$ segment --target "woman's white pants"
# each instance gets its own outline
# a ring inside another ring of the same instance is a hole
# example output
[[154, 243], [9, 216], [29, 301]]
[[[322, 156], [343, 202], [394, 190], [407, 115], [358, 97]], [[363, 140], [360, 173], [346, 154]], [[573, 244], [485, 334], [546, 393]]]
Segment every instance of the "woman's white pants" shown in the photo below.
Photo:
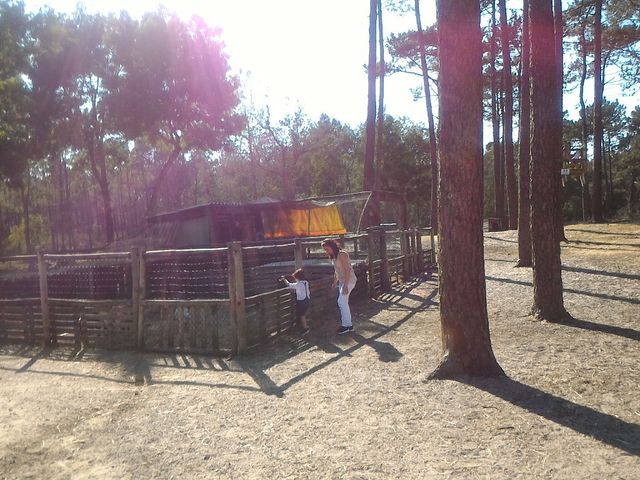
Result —
[[339, 282], [338, 285], [338, 294], [337, 303], [340, 311], [341, 319], [341, 326], [348, 327], [352, 326], [352, 319], [349, 304], [349, 296], [355, 285], [349, 285], [347, 294], [342, 293], [344, 283]]

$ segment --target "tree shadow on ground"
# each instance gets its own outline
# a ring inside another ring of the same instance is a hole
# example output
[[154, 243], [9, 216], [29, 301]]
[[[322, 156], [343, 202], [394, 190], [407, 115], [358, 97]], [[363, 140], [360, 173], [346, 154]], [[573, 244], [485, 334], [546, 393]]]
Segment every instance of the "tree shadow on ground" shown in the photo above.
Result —
[[[608, 248], [602, 247], [586, 246], [582, 246], [575, 243], [571, 243], [566, 246], [567, 249], [583, 250], [596, 251], [606, 251], [604, 252], [611, 250]], [[615, 248], [616, 253], [626, 252], [636, 254], [640, 251], [638, 248]], [[620, 245], [616, 243], [613, 243], [608, 246], [615, 246]]]
[[489, 262], [508, 263], [513, 263], [515, 267], [518, 261], [518, 259], [501, 259], [485, 257], [485, 262]]
[[[355, 317], [361, 321], [356, 325], [364, 334], [356, 333], [348, 335], [357, 343], [347, 347], [343, 345], [343, 339], [336, 337], [334, 325], [309, 338], [298, 335], [291, 329], [250, 350], [247, 354], [231, 358], [220, 358], [203, 355], [175, 353], [155, 353], [131, 351], [116, 351], [88, 348], [62, 347], [51, 349], [21, 345], [0, 345], [0, 355], [23, 357], [28, 360], [22, 367], [12, 368], [0, 366], [0, 370], [13, 371], [17, 374], [32, 373], [94, 379], [135, 386], [158, 385], [184, 385], [258, 392], [282, 397], [287, 389], [315, 373], [364, 347], [374, 348], [381, 362], [396, 362], [403, 356], [392, 344], [378, 340], [384, 335], [398, 328], [419, 312], [437, 305], [434, 299], [437, 294], [437, 281], [433, 272], [402, 285], [397, 285], [374, 300], [357, 302], [352, 309]], [[200, 381], [164, 380], [151, 377], [154, 369], [181, 369], [248, 374], [257, 386], [238, 385]], [[293, 377], [281, 385], [277, 385], [265, 371], [315, 347], [334, 356]], [[115, 367], [111, 375], [99, 375], [37, 368], [37, 362], [44, 359], [51, 361], [78, 362], [89, 361], [100, 362]], [[392, 325], [383, 325], [369, 320], [377, 314], [394, 308], [407, 313]], [[426, 283], [431, 290], [427, 296], [413, 293], [416, 288]], [[367, 328], [360, 328], [364, 323], [368, 323]], [[407, 300], [415, 305], [406, 305]]]
[[[640, 248], [640, 244], [636, 243], [630, 243], [632, 244], [627, 243], [613, 242], [603, 242], [580, 240], [571, 240], [569, 241], [572, 246], [581, 245], [588, 245], [603, 246], [612, 247], [610, 246], [631, 247]], [[617, 252], [624, 249], [616, 248]], [[633, 249], [629, 251], [634, 251]]]
[[[383, 300], [384, 294], [375, 302], [368, 302], [363, 305], [365, 311], [354, 311], [359, 316], [365, 316], [369, 318], [372, 313], [387, 309], [392, 305], [400, 304], [404, 300], [410, 297], [419, 302], [414, 306], [403, 306], [407, 313], [401, 318], [391, 325], [371, 324], [375, 333], [354, 333], [347, 335], [356, 343], [349, 346], [344, 346], [336, 340], [335, 336], [330, 337], [322, 336], [315, 340], [311, 339], [308, 344], [334, 356], [314, 365], [305, 371], [291, 378], [280, 385], [276, 385], [265, 372], [276, 364], [295, 356], [300, 352], [290, 351], [283, 355], [276, 352], [281, 349], [282, 339], [277, 338], [269, 344], [262, 346], [250, 354], [237, 357], [232, 360], [253, 378], [264, 393], [282, 397], [288, 389], [312, 375], [365, 347], [373, 348], [383, 362], [397, 362], [403, 355], [392, 345], [386, 342], [378, 341], [381, 337], [398, 328], [419, 312], [436, 304], [433, 300], [438, 293], [435, 287], [426, 297], [410, 293], [421, 282], [414, 282], [410, 287], [394, 290], [385, 296], [389, 301]], [[367, 331], [357, 326], [359, 330]]]
[[517, 240], [513, 240], [504, 238], [496, 237], [488, 235], [485, 234], [484, 237], [485, 240], [493, 240], [501, 242], [512, 243], [518, 243]]
[[[593, 292], [589, 292], [567, 288], [563, 290], [566, 293], [570, 293], [598, 298], [608, 300], [612, 300], [635, 304], [640, 304], [640, 299], [597, 293]], [[523, 281], [491, 276], [485, 276], [485, 280], [508, 283], [531, 287], [533, 286], [532, 282]]]
[[[206, 370], [214, 372], [231, 371], [245, 373], [242, 369], [229, 363], [225, 360], [213, 357], [185, 354], [154, 354], [145, 352], [125, 351], [112, 351], [97, 349], [82, 350], [66, 348], [44, 349], [39, 347], [19, 345], [3, 345], [0, 349], [1, 355], [27, 358], [25, 365], [16, 368], [0, 366], [0, 371], [14, 372], [16, 374], [34, 374], [61, 377], [86, 378], [119, 384], [135, 386], [158, 385], [187, 385], [257, 392], [263, 390], [257, 387], [224, 383], [172, 380], [160, 380], [152, 378], [151, 371], [156, 368], [175, 368], [197, 370]], [[97, 362], [114, 368], [103, 375], [57, 370], [54, 366], [44, 369], [37, 364], [41, 360], [67, 362]]]
[[605, 333], [624, 337], [633, 340], [640, 341], [640, 331], [629, 328], [620, 327], [587, 321], [574, 318], [570, 318], [562, 323], [562, 325], [587, 330]]
[[575, 229], [570, 227], [565, 230], [568, 232], [577, 232], [591, 234], [607, 235], [614, 236], [623, 236], [638, 237], [637, 233], [614, 232], [599, 231], [595, 230]]
[[506, 377], [496, 378], [467, 378], [458, 379], [463, 383], [467, 384], [500, 398], [516, 406], [580, 433], [633, 455], [640, 455], [640, 425], [622, 420], [616, 417], [570, 401]]
[[627, 274], [619, 272], [609, 272], [605, 271], [582, 268], [566, 266], [561, 266], [562, 270], [572, 272], [590, 274], [597, 275], [614, 277], [624, 279], [636, 280], [640, 280], [640, 275]]
[[[71, 362], [82, 361], [85, 352], [76, 348], [60, 348], [56, 349], [50, 348], [43, 348], [35, 346], [6, 344], [1, 346], [0, 351], [0, 355], [6, 356], [21, 357], [27, 359], [26, 363], [20, 367], [16, 368], [12, 367], [0, 366], [0, 370], [9, 372], [13, 372], [17, 375], [32, 373], [36, 373], [40, 375], [47, 375], [64, 377], [85, 378], [90, 378], [103, 381], [124, 384], [132, 382], [117, 376], [100, 375], [71, 372], [52, 369], [47, 370], [38, 368], [37, 363], [41, 360]], [[100, 353], [94, 353], [88, 356], [93, 360], [100, 361]]]
[[[577, 273], [592, 274], [590, 275], [604, 276], [617, 278], [633, 280], [640, 280], [640, 275], [629, 274], [620, 272], [610, 272], [606, 271], [575, 267], [564, 265], [561, 266], [562, 271]], [[485, 257], [485, 261], [489, 262], [506, 263], [513, 263], [515, 267], [518, 260], [511, 259], [507, 259], [489, 258]]]
[[[610, 334], [619, 336], [634, 340], [640, 340], [640, 331], [633, 329], [604, 324], [574, 318], [570, 318], [558, 324], [561, 325]], [[640, 304], [640, 300], [595, 293], [579, 291], [570, 289], [566, 289], [563, 291], [572, 293], [619, 301], [635, 304]], [[517, 284], [525, 286], [532, 286], [531, 282], [518, 281], [506, 278], [492, 277], [485, 278], [496, 281]]]
[[403, 354], [392, 345], [391, 343], [374, 340], [370, 340], [360, 335], [355, 334], [354, 337], [360, 342], [368, 345], [376, 351], [381, 362], [397, 362], [402, 358]]

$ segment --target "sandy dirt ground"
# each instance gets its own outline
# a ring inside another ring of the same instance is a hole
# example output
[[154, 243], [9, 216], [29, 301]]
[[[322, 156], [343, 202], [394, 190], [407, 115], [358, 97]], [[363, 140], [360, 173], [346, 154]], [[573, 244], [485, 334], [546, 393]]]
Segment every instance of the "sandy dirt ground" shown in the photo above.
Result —
[[513, 268], [517, 257], [516, 232], [486, 233], [485, 242], [487, 292], [493, 349], [508, 377], [494, 380], [424, 381], [441, 357], [436, 273], [426, 275], [373, 301], [354, 305], [356, 333], [337, 337], [330, 332], [335, 319], [313, 318], [310, 338], [286, 335], [243, 356], [229, 359], [182, 355], [143, 354], [132, 352], [42, 350], [11, 345], [0, 346], [0, 479], [456, 479], [640, 479], [640, 225], [620, 223], [568, 225], [562, 251], [565, 305], [575, 319], [568, 325], [535, 322], [528, 314], [532, 302], [531, 269]]

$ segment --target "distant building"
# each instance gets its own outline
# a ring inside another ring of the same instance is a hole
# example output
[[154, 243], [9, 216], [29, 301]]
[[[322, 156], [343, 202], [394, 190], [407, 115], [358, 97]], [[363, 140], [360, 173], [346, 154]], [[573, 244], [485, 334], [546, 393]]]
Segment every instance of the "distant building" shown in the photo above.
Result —
[[109, 246], [108, 250], [120, 250], [136, 246], [148, 248], [206, 248], [224, 246], [230, 241], [255, 242], [303, 237], [332, 236], [346, 234], [348, 230], [340, 204], [361, 205], [355, 209], [357, 219], [350, 218], [351, 231], [360, 231], [360, 225], [367, 207], [372, 201], [387, 202], [399, 207], [396, 220], [399, 227], [406, 227], [406, 202], [403, 195], [391, 192], [377, 191], [365, 191], [339, 195], [283, 201], [265, 197], [253, 202], [238, 203], [213, 202], [149, 216], [142, 236], [114, 242]]
[[154, 238], [149, 240], [155, 245], [179, 248], [200, 248], [226, 244], [231, 241], [255, 241], [299, 237], [339, 235], [347, 232], [337, 203], [333, 201], [303, 200], [291, 201], [281, 201], [265, 198], [254, 202], [241, 204], [221, 203], [211, 203], [159, 214], [148, 218], [149, 232]]

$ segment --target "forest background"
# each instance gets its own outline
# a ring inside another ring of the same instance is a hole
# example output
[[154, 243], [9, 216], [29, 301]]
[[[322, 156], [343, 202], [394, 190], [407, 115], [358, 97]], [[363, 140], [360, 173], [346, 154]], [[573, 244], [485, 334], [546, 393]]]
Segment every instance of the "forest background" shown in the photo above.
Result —
[[[276, 119], [268, 106], [255, 107], [240, 78], [232, 73], [221, 32], [198, 18], [186, 20], [162, 8], [136, 19], [123, 12], [119, 15], [91, 13], [80, 9], [68, 14], [45, 9], [33, 14], [20, 2], [0, 1], [0, 255], [31, 253], [37, 250], [72, 251], [102, 248], [115, 240], [130, 238], [142, 233], [147, 215], [213, 201], [247, 202], [266, 196], [281, 199], [340, 194], [365, 188], [366, 124], [351, 126], [325, 114], [313, 120], [300, 108]], [[381, 140], [375, 165], [375, 188], [405, 192], [410, 205], [410, 223], [418, 226], [431, 223], [432, 159], [428, 126], [403, 117], [385, 115], [377, 127]], [[603, 101], [603, 207], [607, 218], [629, 217], [637, 214], [640, 167], [640, 104], [629, 110], [619, 101]], [[564, 128], [565, 157], [580, 149], [588, 158], [593, 144], [593, 99], [585, 99], [585, 83], [594, 82], [593, 50], [594, 1], [576, 0], [564, 9], [565, 92], [577, 94], [584, 105], [577, 120], [566, 113]], [[605, 91], [637, 92], [640, 70], [638, 1], [608, 1], [603, 10], [603, 63], [601, 71]], [[496, 23], [496, 2], [486, 2], [483, 18], [486, 56], [486, 119], [492, 122], [492, 98], [502, 106], [497, 113], [504, 137], [504, 98], [509, 89], [503, 75], [503, 43], [508, 46], [510, 78], [516, 86], [521, 72], [522, 9], [508, 8], [503, 29]], [[434, 26], [426, 26], [420, 37], [414, 30], [383, 35], [386, 58], [377, 59], [376, 77], [406, 73], [421, 76], [427, 71], [435, 106], [438, 67]], [[564, 189], [564, 217], [566, 221], [587, 219], [591, 211], [584, 202], [584, 189], [576, 179], [568, 179]], [[494, 142], [489, 142], [485, 151], [485, 216], [496, 216], [496, 204], [506, 201], [496, 189], [495, 161]], [[411, 16], [419, 2], [385, 2], [386, 12], [400, 9]], [[424, 40], [426, 65], [420, 63], [419, 39]], [[518, 111], [519, 89], [514, 89], [514, 111]], [[414, 91], [418, 101], [425, 101], [424, 89]], [[592, 180], [588, 168], [586, 186]], [[517, 176], [517, 155], [513, 164]]]

